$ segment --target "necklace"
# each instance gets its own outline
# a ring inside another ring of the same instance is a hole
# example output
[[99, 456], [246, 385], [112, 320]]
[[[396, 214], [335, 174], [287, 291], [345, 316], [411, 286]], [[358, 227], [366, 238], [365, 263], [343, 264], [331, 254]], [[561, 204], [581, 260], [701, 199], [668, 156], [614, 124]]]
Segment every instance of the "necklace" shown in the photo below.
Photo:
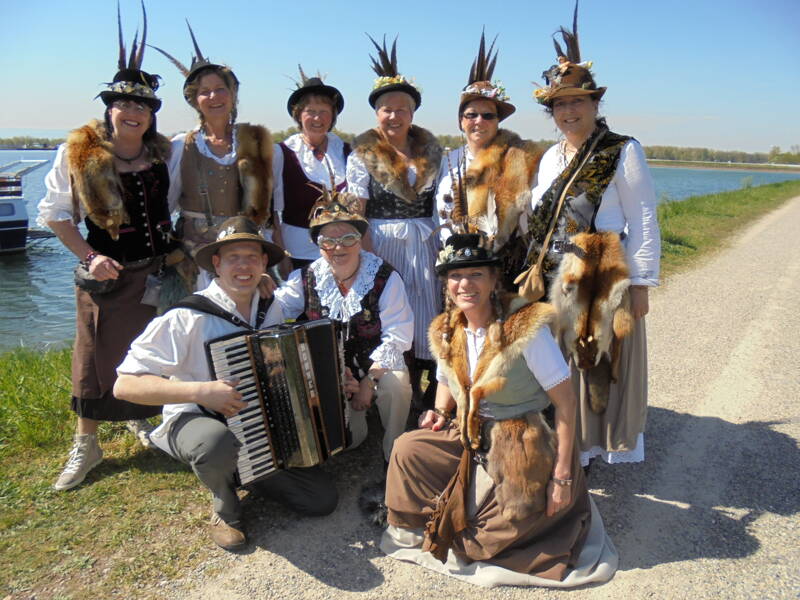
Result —
[[355, 269], [349, 277], [339, 279], [334, 273], [334, 279], [340, 287], [346, 282], [350, 280], [356, 276], [360, 268], [360, 256], [358, 263]]
[[131, 158], [126, 158], [121, 156], [115, 152], [113, 153], [115, 157], [121, 161], [125, 162], [126, 164], [130, 165], [137, 160], [143, 155], [145, 148], [144, 144], [142, 144], [139, 151], [136, 155]]

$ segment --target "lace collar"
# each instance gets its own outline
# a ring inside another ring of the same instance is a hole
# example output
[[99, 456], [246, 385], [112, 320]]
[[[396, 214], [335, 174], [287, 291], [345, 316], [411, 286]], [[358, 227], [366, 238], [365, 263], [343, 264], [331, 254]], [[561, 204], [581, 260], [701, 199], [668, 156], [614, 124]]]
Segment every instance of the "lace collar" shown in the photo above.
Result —
[[383, 262], [381, 258], [369, 252], [362, 250], [360, 254], [360, 266], [354, 284], [345, 297], [341, 294], [329, 264], [322, 258], [317, 259], [309, 266], [315, 277], [315, 289], [320, 299], [322, 305], [328, 308], [328, 317], [345, 323], [362, 310], [361, 303], [363, 299], [373, 287], [376, 274]]

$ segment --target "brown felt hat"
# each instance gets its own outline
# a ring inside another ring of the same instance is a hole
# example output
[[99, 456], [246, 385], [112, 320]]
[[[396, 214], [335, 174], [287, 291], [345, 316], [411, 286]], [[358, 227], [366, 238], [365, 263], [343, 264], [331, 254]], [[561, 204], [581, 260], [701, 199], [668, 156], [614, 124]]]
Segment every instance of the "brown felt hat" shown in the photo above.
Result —
[[275, 265], [283, 259], [286, 253], [280, 246], [268, 241], [260, 234], [258, 226], [249, 218], [242, 216], [235, 216], [228, 219], [221, 224], [216, 241], [203, 246], [196, 252], [195, 259], [196, 264], [211, 273], [215, 273], [212, 258], [219, 250], [224, 245], [236, 242], [247, 241], [253, 241], [261, 244], [264, 252], [268, 257], [268, 265]]

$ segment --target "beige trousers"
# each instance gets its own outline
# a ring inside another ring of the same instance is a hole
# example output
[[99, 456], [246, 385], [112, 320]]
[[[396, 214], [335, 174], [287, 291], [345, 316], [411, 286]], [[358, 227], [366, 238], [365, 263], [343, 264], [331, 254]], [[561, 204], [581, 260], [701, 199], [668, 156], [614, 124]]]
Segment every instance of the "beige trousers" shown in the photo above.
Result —
[[[412, 392], [408, 370], [386, 371], [378, 381], [375, 401], [384, 430], [384, 435], [382, 444], [384, 460], [388, 462], [395, 439], [405, 431], [411, 402]], [[365, 410], [361, 411], [353, 410], [348, 401], [346, 413], [352, 438], [351, 448], [357, 447], [366, 439], [368, 432]]]

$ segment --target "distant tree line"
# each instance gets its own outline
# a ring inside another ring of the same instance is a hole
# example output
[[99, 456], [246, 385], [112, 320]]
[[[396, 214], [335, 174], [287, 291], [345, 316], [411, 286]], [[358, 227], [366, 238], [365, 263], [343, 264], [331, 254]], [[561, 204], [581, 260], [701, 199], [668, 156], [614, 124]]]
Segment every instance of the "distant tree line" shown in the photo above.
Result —
[[50, 149], [55, 147], [64, 142], [64, 138], [43, 138], [24, 136], [16, 136], [9, 138], [0, 138], [0, 149]]
[[[774, 145], [768, 153], [750, 153], [739, 151], [714, 150], [707, 148], [664, 146], [645, 146], [644, 150], [647, 158], [664, 160], [762, 164], [766, 163], [779, 164], [800, 164], [800, 145], [792, 145], [788, 151], [782, 151], [780, 147]], [[65, 139], [43, 138], [24, 136], [16, 136], [9, 138], [0, 138], [0, 149], [44, 149], [55, 148]], [[465, 143], [463, 136], [449, 135], [437, 135], [437, 139], [444, 148], [458, 148]], [[292, 127], [285, 130], [273, 132], [272, 135], [275, 142], [280, 142], [299, 131], [297, 127]], [[351, 144], [356, 136], [352, 133], [335, 130], [333, 131], [345, 141]], [[541, 140], [537, 142], [544, 150], [556, 142], [552, 140]]]

